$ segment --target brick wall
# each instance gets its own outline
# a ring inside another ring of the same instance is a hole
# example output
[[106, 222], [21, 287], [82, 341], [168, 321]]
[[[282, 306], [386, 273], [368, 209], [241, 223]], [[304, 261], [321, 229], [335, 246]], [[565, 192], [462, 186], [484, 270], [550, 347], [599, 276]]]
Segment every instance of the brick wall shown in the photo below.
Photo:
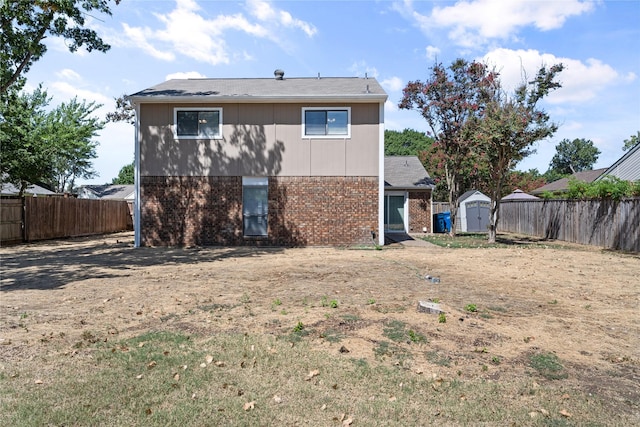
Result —
[[408, 195], [409, 219], [409, 233], [422, 233], [425, 226], [427, 230], [427, 233], [431, 233], [431, 205], [430, 201], [431, 195], [431, 191], [409, 191]]
[[376, 177], [269, 177], [268, 237], [245, 238], [243, 234], [242, 213], [242, 177], [141, 177], [141, 243], [145, 246], [163, 246], [222, 245], [226, 246], [253, 245], [287, 246], [373, 244], [372, 233], [378, 234], [378, 181]]

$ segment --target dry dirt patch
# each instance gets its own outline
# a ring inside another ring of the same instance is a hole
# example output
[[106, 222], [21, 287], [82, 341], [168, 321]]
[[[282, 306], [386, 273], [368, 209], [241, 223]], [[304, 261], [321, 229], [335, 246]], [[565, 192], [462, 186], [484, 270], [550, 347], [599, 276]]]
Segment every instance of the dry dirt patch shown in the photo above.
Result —
[[[553, 354], [561, 361], [567, 374], [562, 386], [608, 399], [615, 409], [640, 416], [640, 314], [639, 257], [582, 247], [548, 248], [527, 245], [492, 249], [454, 249], [392, 246], [380, 251], [327, 248], [278, 249], [234, 248], [133, 248], [131, 233], [92, 238], [68, 240], [1, 248], [2, 270], [0, 297], [0, 372], [7, 374], [32, 358], [82, 351], [93, 342], [130, 338], [147, 331], [174, 330], [204, 337], [227, 331], [281, 336], [294, 341], [304, 339], [319, 351], [380, 364], [394, 365], [436, 378], [480, 379], [503, 381], [532, 376], [537, 382], [552, 381], [538, 375], [530, 365], [532, 354]], [[446, 323], [440, 323], [438, 316], [416, 312], [419, 300], [438, 300], [446, 313]], [[426, 275], [440, 277], [440, 284], [425, 280]], [[476, 312], [464, 310], [469, 303], [476, 306]], [[301, 324], [304, 335], [293, 332]]]

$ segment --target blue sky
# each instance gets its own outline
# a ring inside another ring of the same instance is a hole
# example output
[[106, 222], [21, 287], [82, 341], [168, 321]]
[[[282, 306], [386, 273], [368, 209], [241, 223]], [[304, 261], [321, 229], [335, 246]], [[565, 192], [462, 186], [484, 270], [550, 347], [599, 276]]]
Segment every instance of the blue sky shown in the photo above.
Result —
[[[113, 15], [88, 17], [89, 24], [113, 47], [106, 53], [81, 51], [69, 54], [63, 39], [47, 39], [48, 53], [29, 70], [27, 91], [42, 82], [56, 105], [75, 97], [105, 105], [97, 113], [103, 116], [114, 108], [114, 97], [130, 94], [174, 77], [272, 77], [276, 68], [284, 69], [286, 77], [341, 76], [375, 76], [390, 96], [385, 108], [386, 128], [400, 131], [406, 128], [427, 131], [426, 123], [416, 111], [397, 110], [403, 87], [410, 80], [425, 80], [435, 60], [449, 66], [456, 58], [483, 60], [500, 70], [502, 83], [509, 88], [521, 81], [522, 71], [532, 77], [540, 66], [563, 62], [567, 68], [559, 75], [564, 87], [550, 95], [543, 106], [561, 127], [553, 137], [537, 144], [537, 153], [518, 164], [520, 170], [535, 168], [544, 173], [555, 151], [555, 144], [565, 138], [591, 139], [602, 152], [595, 167], [608, 167], [622, 155], [623, 142], [640, 129], [640, 0], [599, 1], [559, 0], [375, 1], [301, 1], [125, 0], [112, 8]], [[131, 124], [108, 124], [99, 137], [98, 157], [93, 164], [100, 177], [79, 184], [111, 182], [122, 166], [133, 160], [134, 132]]]

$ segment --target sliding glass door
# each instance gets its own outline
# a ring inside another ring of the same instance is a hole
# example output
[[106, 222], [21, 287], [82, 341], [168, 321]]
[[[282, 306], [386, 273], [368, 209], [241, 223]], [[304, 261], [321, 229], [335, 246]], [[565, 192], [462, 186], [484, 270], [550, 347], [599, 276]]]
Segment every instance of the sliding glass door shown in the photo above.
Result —
[[384, 220], [385, 224], [385, 231], [394, 232], [405, 232], [405, 195], [401, 193], [399, 194], [385, 194]]

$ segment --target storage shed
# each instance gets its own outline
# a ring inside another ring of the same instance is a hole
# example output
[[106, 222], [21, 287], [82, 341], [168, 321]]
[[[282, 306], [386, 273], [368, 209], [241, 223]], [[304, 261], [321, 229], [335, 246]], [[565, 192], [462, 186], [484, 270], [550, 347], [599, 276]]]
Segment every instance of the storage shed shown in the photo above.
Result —
[[471, 190], [464, 193], [459, 199], [458, 219], [456, 229], [460, 232], [485, 232], [488, 230], [489, 218], [490, 198], [478, 190]]

